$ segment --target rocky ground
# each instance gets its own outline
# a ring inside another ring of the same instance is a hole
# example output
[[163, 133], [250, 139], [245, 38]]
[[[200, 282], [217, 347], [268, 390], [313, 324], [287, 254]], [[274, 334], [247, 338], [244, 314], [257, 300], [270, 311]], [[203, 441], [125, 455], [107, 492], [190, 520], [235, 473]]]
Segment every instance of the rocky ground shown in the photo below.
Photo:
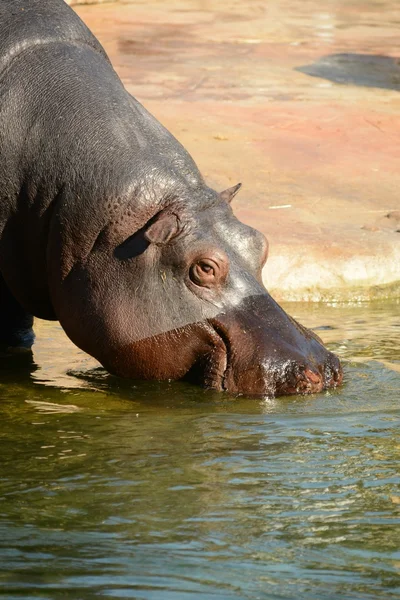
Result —
[[265, 283], [278, 299], [303, 300], [353, 301], [400, 296], [400, 65], [399, 13], [396, 0], [333, 0], [323, 3], [318, 0], [218, 0], [142, 0], [76, 7], [77, 12], [99, 38], [128, 89], [189, 149], [210, 185], [221, 190], [241, 180], [244, 187], [234, 202], [238, 217], [264, 231], [270, 242], [270, 256], [264, 271]]

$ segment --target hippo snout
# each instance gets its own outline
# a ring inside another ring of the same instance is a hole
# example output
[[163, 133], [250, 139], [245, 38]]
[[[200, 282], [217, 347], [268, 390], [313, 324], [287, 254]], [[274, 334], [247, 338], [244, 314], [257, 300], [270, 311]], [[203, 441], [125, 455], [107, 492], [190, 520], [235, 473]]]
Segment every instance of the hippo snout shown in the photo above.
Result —
[[317, 393], [327, 389], [336, 387], [342, 382], [343, 374], [339, 360], [333, 353], [327, 351], [327, 358], [324, 364], [311, 366], [290, 361], [280, 369], [278, 368], [273, 378], [275, 387], [275, 395], [308, 394]]
[[231, 393], [238, 394], [274, 397], [277, 396], [299, 394], [304, 395], [316, 393], [339, 386], [342, 382], [343, 374], [339, 360], [334, 354], [328, 353], [329, 357], [327, 362], [320, 366], [316, 365], [312, 367], [289, 360], [280, 363], [276, 362], [266, 361], [247, 369], [228, 368], [225, 374], [224, 385], [225, 389]]
[[326, 349], [319, 337], [292, 318], [268, 295], [253, 298], [232, 312], [221, 316], [212, 325], [224, 341], [227, 351], [226, 367], [223, 380], [223, 388], [229, 393], [271, 397], [296, 394], [312, 394], [340, 385], [343, 378], [342, 368], [338, 357]]

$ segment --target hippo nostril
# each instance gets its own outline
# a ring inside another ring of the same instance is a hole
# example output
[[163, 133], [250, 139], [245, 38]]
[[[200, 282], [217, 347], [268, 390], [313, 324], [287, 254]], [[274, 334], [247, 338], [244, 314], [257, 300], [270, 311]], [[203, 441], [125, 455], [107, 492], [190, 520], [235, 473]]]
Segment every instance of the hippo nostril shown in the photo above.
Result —
[[337, 384], [341, 381], [342, 377], [342, 373], [340, 369], [338, 368], [334, 368], [333, 373], [333, 379], [336, 384]]
[[305, 368], [302, 372], [300, 376], [299, 380], [297, 384], [297, 390], [301, 393], [305, 394], [318, 392], [322, 390], [324, 385], [323, 377], [319, 374], [315, 372], [308, 368]]
[[339, 359], [335, 356], [333, 354], [330, 360], [324, 367], [325, 377], [325, 388], [333, 387], [337, 387], [342, 383], [343, 377], [343, 373], [341, 365]]
[[306, 369], [304, 372], [305, 377], [306, 375], [307, 380], [314, 384], [319, 384], [321, 381], [321, 375], [315, 373], [309, 369]]
[[318, 392], [322, 390], [324, 386], [324, 379], [322, 375], [303, 365], [292, 365], [290, 371], [287, 371], [281, 391], [286, 394], [309, 394]]
[[335, 387], [341, 385], [341, 384], [343, 380], [343, 371], [340, 365], [339, 363], [339, 365], [334, 367], [333, 378], [334, 385]]

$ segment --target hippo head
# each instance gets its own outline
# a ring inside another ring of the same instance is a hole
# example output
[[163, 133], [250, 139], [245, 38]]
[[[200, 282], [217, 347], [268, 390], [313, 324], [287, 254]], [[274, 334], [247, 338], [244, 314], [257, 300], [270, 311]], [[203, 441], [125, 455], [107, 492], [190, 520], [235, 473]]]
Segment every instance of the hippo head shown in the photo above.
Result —
[[59, 285], [53, 287], [53, 300], [59, 319], [70, 338], [81, 348], [99, 360], [102, 365], [113, 374], [134, 379], [178, 380], [186, 379], [216, 390], [226, 390], [230, 393], [263, 396], [316, 392], [338, 385], [343, 379], [339, 360], [323, 346], [320, 339], [285, 313], [271, 297], [263, 285], [261, 271], [267, 259], [268, 245], [264, 235], [239, 221], [233, 214], [230, 203], [240, 185], [219, 194], [202, 185], [200, 202], [173, 197], [148, 218], [143, 211], [132, 212], [128, 203], [118, 218], [106, 224], [77, 260], [72, 258], [73, 248], [63, 254], [67, 257], [58, 269], [62, 275]]

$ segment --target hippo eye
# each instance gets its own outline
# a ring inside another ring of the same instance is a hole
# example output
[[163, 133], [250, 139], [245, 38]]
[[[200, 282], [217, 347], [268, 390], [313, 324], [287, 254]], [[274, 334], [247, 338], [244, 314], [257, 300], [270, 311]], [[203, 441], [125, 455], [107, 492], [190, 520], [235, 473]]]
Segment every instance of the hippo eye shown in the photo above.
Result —
[[190, 268], [189, 274], [191, 279], [193, 283], [200, 286], [209, 287], [214, 284], [218, 277], [217, 277], [219, 270], [217, 263], [209, 259], [202, 259], [193, 264]]
[[201, 269], [202, 272], [207, 273], [214, 272], [214, 271], [213, 267], [209, 264], [205, 263], [199, 263], [201, 264], [197, 265], [199, 269]]

